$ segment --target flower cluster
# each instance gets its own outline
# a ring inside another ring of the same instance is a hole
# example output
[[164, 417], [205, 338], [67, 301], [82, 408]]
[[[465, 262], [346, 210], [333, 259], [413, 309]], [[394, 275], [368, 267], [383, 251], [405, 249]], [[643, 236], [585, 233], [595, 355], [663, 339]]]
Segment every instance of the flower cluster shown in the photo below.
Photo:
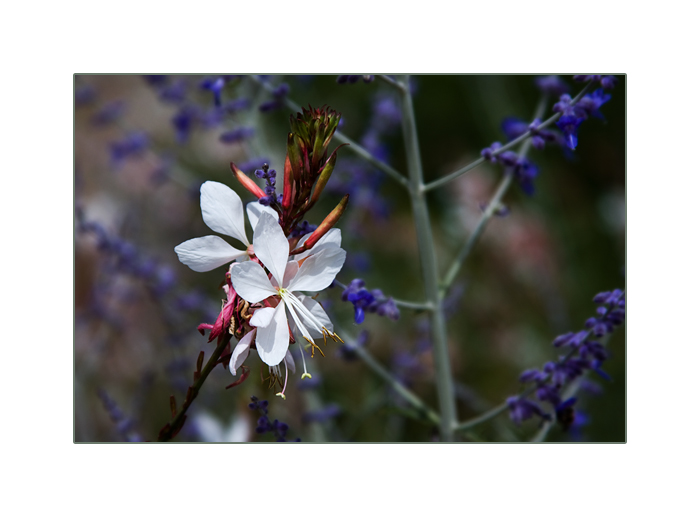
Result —
[[98, 390], [98, 395], [103, 405], [115, 427], [120, 439], [127, 442], [140, 442], [144, 440], [141, 437], [134, 429], [134, 421], [127, 417], [123, 413], [116, 403], [103, 389]]
[[365, 312], [376, 313], [381, 316], [385, 316], [393, 320], [398, 320], [400, 316], [399, 310], [391, 297], [386, 297], [381, 290], [375, 289], [368, 291], [365, 287], [365, 282], [361, 279], [354, 279], [344, 290], [341, 296], [342, 300], [351, 302], [355, 310], [354, 321], [358, 324], [363, 323], [365, 316]]
[[269, 166], [266, 162], [260, 170], [255, 170], [255, 176], [261, 179], [266, 179], [265, 196], [261, 197], [258, 201], [261, 205], [268, 206], [272, 205], [274, 203], [281, 203], [282, 199], [276, 195], [276, 170], [269, 170]]
[[281, 83], [271, 92], [272, 96], [272, 99], [264, 102], [258, 106], [259, 111], [264, 112], [268, 112], [276, 110], [280, 108], [284, 105], [284, 100], [288, 93], [289, 93], [290, 89], [287, 83]]
[[[270, 368], [270, 387], [279, 384], [282, 390], [276, 394], [284, 399], [289, 371], [295, 372], [295, 362], [289, 350], [290, 342], [299, 344], [304, 371], [302, 378], [310, 377], [306, 368], [302, 339], [313, 357], [316, 350], [323, 354], [315, 339], [341, 341], [322, 306], [306, 293], [318, 292], [329, 286], [344, 264], [346, 253], [340, 247], [341, 239], [340, 230], [332, 228], [342, 214], [347, 202], [347, 197], [310, 233], [299, 236], [299, 221], [316, 201], [334, 167], [337, 152], [328, 157], [326, 150], [340, 116], [322, 109], [307, 111], [292, 120], [293, 133], [289, 133], [283, 195], [275, 195], [276, 173], [265, 164], [255, 175], [268, 183], [264, 191], [232, 162], [231, 167], [240, 183], [260, 201], [247, 204], [247, 213], [253, 232], [252, 245], [247, 237], [242, 202], [234, 191], [221, 183], [207, 182], [201, 186], [201, 205], [204, 222], [214, 231], [233, 237], [246, 245], [244, 250], [234, 248], [217, 236], [199, 237], [185, 242], [174, 248], [180, 260], [196, 271], [208, 271], [229, 263], [225, 289], [227, 297], [215, 324], [200, 324], [199, 331], [210, 330], [209, 340], [218, 339], [221, 345], [232, 336], [239, 340], [233, 349], [228, 345], [220, 359], [223, 363], [227, 358], [229, 371], [235, 376], [252, 348]], [[247, 377], [248, 369], [244, 367], [242, 377], [230, 386], [237, 385]]]
[[551, 75], [549, 76], [543, 76], [535, 78], [535, 84], [543, 93], [557, 97], [569, 91], [569, 87], [558, 75]]
[[590, 94], [584, 95], [576, 104], [572, 104], [572, 98], [567, 94], [563, 94], [553, 108], [553, 111], [563, 114], [556, 122], [557, 127], [563, 132], [566, 145], [569, 149], [574, 150], [578, 143], [578, 133], [579, 127], [584, 121], [590, 117], [603, 118], [599, 110], [601, 106], [610, 100], [611, 94], [606, 94], [601, 87]]
[[506, 167], [508, 172], [513, 175], [521, 188], [527, 195], [534, 195], [534, 180], [538, 173], [538, 168], [530, 161], [527, 158], [518, 156], [515, 152], [508, 151], [496, 153], [503, 145], [499, 142], [494, 142], [490, 147], [484, 148], [481, 152], [482, 157], [493, 163], [500, 163]]
[[110, 144], [110, 151], [111, 163], [115, 169], [120, 168], [127, 159], [142, 155], [149, 146], [149, 139], [147, 133], [140, 131], [129, 132], [122, 140], [115, 141]]
[[562, 399], [562, 393], [565, 386], [592, 370], [608, 381], [609, 377], [601, 368], [609, 353], [600, 342], [589, 337], [592, 333], [597, 339], [613, 332], [615, 328], [624, 322], [625, 314], [625, 298], [623, 290], [615, 289], [614, 291], [599, 293], [594, 298], [594, 302], [599, 305], [597, 309], [598, 316], [588, 319], [585, 324], [586, 330], [566, 333], [555, 338], [552, 345], [557, 348], [567, 347], [571, 350], [555, 362], [549, 361], [540, 369], [525, 370], [520, 377], [520, 382], [532, 385], [530, 389], [520, 396], [509, 397], [506, 401], [510, 410], [511, 419], [517, 424], [536, 415], [543, 419], [551, 420], [551, 415], [547, 414], [537, 402], [526, 398], [528, 394], [534, 392], [538, 401], [550, 403], [558, 420], [566, 427], [573, 421], [575, 398]]
[[543, 150], [546, 142], [557, 142], [558, 136], [555, 132], [544, 129], [538, 129], [542, 122], [540, 119], [536, 119], [530, 124], [520, 119], [513, 117], [508, 117], [502, 123], [502, 130], [510, 141], [526, 133], [530, 133], [532, 137], [531, 142], [536, 149]]
[[375, 75], [339, 75], [335, 81], [339, 84], [353, 84], [357, 82], [360, 78], [366, 83], [374, 81]]
[[[252, 401], [248, 406], [251, 410], [258, 411], [261, 416], [257, 419], [256, 433], [261, 434], [272, 433], [276, 439], [277, 442], [288, 442], [286, 435], [289, 429], [287, 424], [276, 419], [274, 421], [270, 421], [268, 414], [268, 400], [259, 400], [256, 396], [251, 396]], [[298, 437], [295, 441], [296, 443], [301, 441]]]

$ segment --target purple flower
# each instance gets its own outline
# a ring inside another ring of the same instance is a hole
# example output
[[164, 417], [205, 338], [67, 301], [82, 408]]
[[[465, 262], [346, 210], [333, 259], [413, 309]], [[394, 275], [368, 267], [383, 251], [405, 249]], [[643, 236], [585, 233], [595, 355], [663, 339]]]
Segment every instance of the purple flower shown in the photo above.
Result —
[[121, 140], [110, 143], [110, 155], [112, 164], [115, 168], [119, 168], [126, 159], [140, 155], [148, 148], [149, 143], [149, 139], [146, 133], [138, 131], [130, 133]]
[[506, 401], [510, 411], [510, 417], [516, 424], [520, 424], [521, 422], [530, 418], [535, 415], [536, 415], [545, 420], [551, 420], [550, 416], [544, 413], [538, 404], [530, 400], [516, 396], [508, 398]]
[[592, 93], [586, 95], [580, 99], [576, 106], [585, 113], [588, 117], [592, 116], [597, 118], [604, 119], [603, 115], [601, 114], [599, 110], [601, 106], [610, 100], [611, 96], [610, 94], [606, 94], [602, 88], [596, 90]]
[[83, 106], [87, 105], [91, 103], [96, 99], [97, 95], [96, 91], [94, 87], [86, 84], [87, 85], [76, 86], [75, 91], [75, 106]]
[[240, 98], [233, 100], [229, 101], [223, 104], [222, 108], [229, 114], [233, 114], [238, 112], [249, 108], [251, 104], [250, 100], [246, 98]]
[[273, 99], [265, 102], [259, 105], [258, 109], [262, 112], [268, 112], [273, 111], [280, 108], [284, 105], [284, 99], [290, 90], [289, 86], [285, 83], [281, 83], [280, 85], [275, 88], [272, 92]]
[[183, 144], [187, 141], [199, 116], [199, 110], [193, 106], [185, 105], [180, 108], [180, 109], [174, 116], [171, 121], [175, 129], [177, 142]]
[[303, 422], [307, 423], [316, 422], [324, 422], [337, 417], [342, 413], [341, 408], [336, 404], [329, 404], [329, 405], [316, 411], [310, 411], [303, 414], [302, 418]]
[[366, 83], [374, 81], [375, 75], [339, 75], [335, 81], [339, 84], [353, 84], [357, 82], [361, 78]]
[[[562, 389], [572, 381], [582, 376], [588, 371], [594, 371], [603, 378], [609, 380], [609, 375], [600, 368], [608, 356], [608, 352], [599, 342], [587, 339], [591, 332], [590, 330], [582, 330], [576, 333], [570, 332], [556, 337], [552, 344], [557, 348], [566, 346], [572, 349], [566, 356], [560, 356], [558, 361], [546, 363], [541, 369], [527, 369], [520, 375], [520, 382], [535, 384], [532, 388], [539, 400], [551, 403], [557, 414], [572, 407], [575, 399], [561, 402]], [[594, 297], [594, 302], [602, 306], [595, 312], [599, 315], [586, 321], [586, 327], [596, 333], [596, 329], [600, 326], [607, 332], [612, 332], [615, 326], [621, 324], [624, 319], [624, 308], [620, 308], [620, 303], [624, 301], [624, 293], [617, 289], [611, 292], [601, 292]], [[511, 417], [517, 424], [537, 413], [527, 404], [520, 404], [518, 397], [510, 397], [507, 402], [511, 408]]]
[[166, 84], [159, 89], [159, 98], [165, 102], [175, 104], [181, 104], [186, 100], [188, 89], [188, 83], [183, 77], [170, 84]]
[[223, 133], [219, 136], [219, 141], [226, 144], [230, 144], [237, 143], [250, 138], [255, 132], [254, 128], [248, 127], [241, 127], [236, 129], [227, 131]]
[[398, 320], [400, 316], [398, 308], [392, 298], [385, 297], [381, 290], [376, 289], [371, 292], [364, 288], [365, 282], [360, 279], [354, 279], [343, 292], [341, 296], [341, 300], [351, 302], [354, 307], [354, 319], [357, 324], [361, 324], [364, 320], [365, 316], [365, 312], [376, 313], [394, 320]]
[[559, 118], [556, 123], [557, 126], [564, 134], [566, 146], [570, 149], [575, 151], [578, 141], [578, 128], [584, 120], [583, 118], [579, 118], [572, 115], [566, 115]]
[[601, 86], [605, 89], [613, 89], [617, 82], [617, 79], [612, 75], [574, 75], [573, 79], [578, 82], [585, 82], [594, 81], [599, 82]]
[[123, 114], [125, 107], [124, 101], [116, 100], [106, 104], [91, 117], [91, 123], [96, 126], [106, 126], [117, 120]]
[[214, 99], [214, 103], [217, 107], [221, 106], [221, 93], [226, 83], [225, 77], [219, 77], [215, 78], [208, 78], [204, 80], [200, 83], [200, 88], [207, 90], [212, 92]]
[[501, 148], [502, 144], [499, 142], [494, 142], [492, 145], [486, 148], [482, 149], [481, 156], [492, 163], [496, 163], [499, 159], [498, 155], [494, 155], [493, 153]]
[[548, 76], [537, 77], [534, 82], [540, 90], [544, 93], [556, 96], [559, 96], [569, 91], [568, 85], [557, 75], [552, 75]]
[[[260, 434], [272, 433], [277, 442], [284, 442], [288, 441], [286, 437], [289, 427], [287, 424], [276, 419], [272, 422], [268, 415], [268, 401], [264, 400], [260, 401], [257, 397], [251, 395], [251, 403], [248, 405], [251, 410], [258, 411], [261, 416], [258, 418], [256, 432]], [[294, 441], [300, 441], [298, 438]]]

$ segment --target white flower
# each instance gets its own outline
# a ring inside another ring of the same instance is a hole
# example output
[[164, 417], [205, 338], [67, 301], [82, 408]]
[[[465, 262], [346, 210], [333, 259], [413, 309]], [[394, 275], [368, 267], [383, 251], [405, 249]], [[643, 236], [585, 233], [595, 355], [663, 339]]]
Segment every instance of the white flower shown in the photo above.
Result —
[[[253, 329], [242, 337], [234, 349], [229, 363], [229, 371], [235, 377], [237, 373], [237, 369], [241, 367], [249, 354], [251, 345], [255, 336], [257, 329]], [[276, 395], [286, 398], [285, 393], [288, 377], [288, 371], [295, 373], [296, 370], [294, 360], [288, 349], [284, 358], [285, 374], [284, 381], [281, 392]], [[269, 366], [270, 374], [275, 383], [279, 381], [282, 385], [281, 381], [282, 377], [279, 365]]]
[[342, 267], [347, 253], [339, 247], [339, 232], [328, 235], [328, 246], [298, 259], [289, 260], [289, 243], [275, 217], [263, 212], [254, 231], [253, 246], [256, 256], [271, 273], [273, 279], [269, 279], [262, 266], [255, 262], [233, 263], [230, 269], [232, 286], [241, 297], [251, 303], [256, 303], [271, 297], [281, 300], [276, 306], [257, 309], [249, 323], [257, 328], [256, 348], [261, 359], [270, 366], [278, 365], [287, 354], [290, 337], [286, 309], [289, 313], [296, 328], [313, 347], [315, 338], [338, 337], [333, 333], [331, 321], [319, 304], [310, 298], [299, 295], [296, 291], [317, 292], [329, 286]]
[[[246, 235], [242, 201], [238, 195], [226, 185], [217, 182], [207, 181], [200, 188], [200, 202], [204, 223], [215, 232], [233, 237], [244, 244], [246, 249], [242, 250], [233, 247], [220, 237], [216, 236], [208, 236], [191, 239], [177, 246], [175, 250], [180, 261], [195, 271], [200, 272], [209, 271], [238, 259], [245, 261], [248, 257], [248, 248], [250, 244]], [[254, 230], [262, 213], [269, 213], [277, 217], [276, 212], [271, 208], [262, 206], [257, 202], [252, 202], [247, 205], [246, 209], [251, 226]]]

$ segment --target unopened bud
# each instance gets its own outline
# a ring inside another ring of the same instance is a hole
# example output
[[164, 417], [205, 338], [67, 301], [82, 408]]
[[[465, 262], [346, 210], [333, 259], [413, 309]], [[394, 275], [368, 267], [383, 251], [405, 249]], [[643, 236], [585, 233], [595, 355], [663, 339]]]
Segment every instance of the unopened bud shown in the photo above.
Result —
[[235, 177], [242, 185], [245, 188], [259, 199], [265, 196], [265, 192], [251, 179], [247, 176], [231, 161], [230, 166], [232, 171]]

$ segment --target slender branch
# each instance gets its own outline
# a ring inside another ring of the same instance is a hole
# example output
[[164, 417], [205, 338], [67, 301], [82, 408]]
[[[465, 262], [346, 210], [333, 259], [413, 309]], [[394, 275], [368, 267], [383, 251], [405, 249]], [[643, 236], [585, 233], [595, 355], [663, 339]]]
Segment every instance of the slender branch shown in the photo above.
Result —
[[[449, 288], [456, 277], [462, 265], [472, 250], [478, 239], [485, 229], [487, 224], [493, 216], [500, 205], [502, 199], [512, 182], [513, 178], [513, 171], [510, 167], [506, 171], [495, 193], [480, 218], [476, 227], [460, 250], [450, 266], [446, 274], [441, 283], [441, 293], [444, 294]], [[534, 119], [540, 118], [546, 107], [546, 102], [547, 96], [543, 95], [535, 111]], [[531, 144], [531, 139], [523, 139], [518, 153], [521, 158], [526, 155]]]
[[[340, 131], [336, 130], [333, 137], [335, 139], [350, 144], [348, 148], [357, 155], [384, 172], [393, 179], [408, 189], [408, 180], [400, 173], [395, 169], [385, 163], [380, 161], [373, 157], [369, 151]], [[270, 93], [275, 89], [266, 82], [260, 80], [257, 76], [251, 75], [249, 78], [261, 86]], [[298, 112], [302, 112], [302, 107], [287, 97], [284, 100], [285, 105], [292, 110]]]
[[513, 177], [512, 173], [506, 172], [500, 183], [496, 192], [481, 216], [476, 227], [460, 250], [450, 266], [446, 274], [441, 283], [441, 294], [444, 295], [455, 279], [463, 263], [466, 259], [475, 245], [477, 240], [483, 232], [488, 222], [491, 218], [499, 205], [502, 198], [512, 182]]
[[441, 439], [448, 442], [453, 441], [457, 412], [447, 340], [446, 325], [438, 283], [438, 268], [433, 237], [424, 189], [423, 174], [412, 98], [408, 89], [409, 77], [405, 76], [403, 80], [404, 89], [401, 96], [402, 102], [402, 125], [410, 182], [409, 190], [416, 230], [424, 286], [426, 298], [433, 307], [431, 315], [432, 349], [435, 367], [435, 373], [441, 418], [440, 425]]
[[[441, 186], [447, 183], [487, 161], [482, 157], [460, 169], [428, 184], [424, 188], [425, 192]], [[532, 133], [529, 131], [519, 136], [492, 153], [493, 157], [513, 148], [517, 145], [531, 137]], [[546, 120], [538, 126], [538, 130], [544, 129], [555, 122], [560, 118], [561, 113], [557, 113]], [[579, 100], [589, 91], [594, 81], [591, 81], [579, 92], [577, 96], [572, 99], [571, 104], [575, 104]]]
[[459, 432], [463, 432], [481, 423], [489, 420], [497, 416], [503, 412], [508, 409], [508, 405], [504, 403], [480, 415], [455, 426], [455, 431]]
[[420, 303], [405, 301], [394, 298], [392, 298], [396, 306], [414, 310], [419, 311], [429, 311], [434, 309], [434, 306], [428, 302]]
[[390, 77], [386, 75], [378, 75], [377, 78], [389, 84], [400, 91], [404, 91], [404, 86]]
[[[436, 425], [440, 425], [440, 417], [431, 409], [416, 395], [406, 387], [378, 362], [364, 347], [357, 346], [353, 341], [351, 345], [353, 351], [378, 375], [391, 385], [395, 392], [401, 396], [408, 402], [422, 415], [423, 415]], [[351, 340], [346, 340], [346, 344], [350, 344]]]
[[184, 402], [180, 410], [170, 422], [163, 427], [158, 437], [158, 441], [168, 441], [174, 437], [180, 430], [186, 418], [186, 412], [198, 394], [202, 386], [209, 375], [216, 365], [222, 353], [230, 341], [230, 334], [226, 333], [226, 338], [219, 343], [195, 382], [189, 388]]

